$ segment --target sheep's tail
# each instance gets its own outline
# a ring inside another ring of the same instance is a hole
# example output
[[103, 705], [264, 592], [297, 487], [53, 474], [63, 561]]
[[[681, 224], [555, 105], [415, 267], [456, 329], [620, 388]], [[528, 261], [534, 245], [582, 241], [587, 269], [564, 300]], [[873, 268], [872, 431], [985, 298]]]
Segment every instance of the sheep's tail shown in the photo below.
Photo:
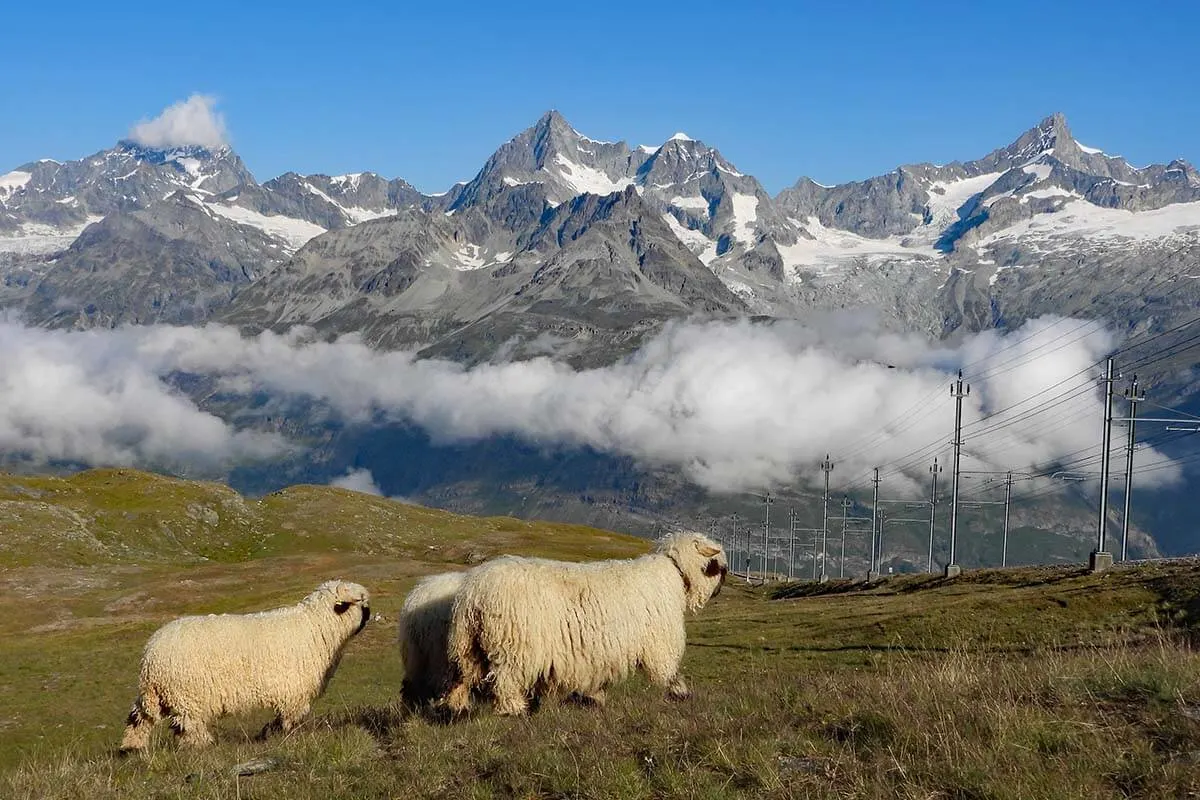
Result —
[[145, 687], [134, 701], [129, 715], [120, 747], [120, 751], [125, 753], [144, 749], [148, 747], [154, 726], [162, 717], [162, 703], [156, 691], [151, 687]]
[[447, 648], [452, 674], [451, 686], [446, 701], [451, 712], [460, 713], [470, 710], [472, 691], [483, 684], [488, 670], [488, 659], [480, 643], [481, 627], [481, 615], [478, 609], [469, 607], [460, 608], [457, 602], [449, 630]]

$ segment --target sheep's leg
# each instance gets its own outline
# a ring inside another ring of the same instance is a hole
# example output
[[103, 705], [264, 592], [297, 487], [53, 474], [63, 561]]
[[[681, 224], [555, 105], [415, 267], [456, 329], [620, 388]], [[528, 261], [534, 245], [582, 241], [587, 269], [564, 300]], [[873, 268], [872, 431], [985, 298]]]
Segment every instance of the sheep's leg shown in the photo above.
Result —
[[306, 719], [310, 712], [311, 706], [307, 704], [293, 706], [280, 712], [280, 725], [281, 731], [285, 734], [293, 730], [297, 727]]
[[447, 690], [446, 705], [452, 713], [461, 714], [470, 710], [472, 705], [472, 690], [484, 683], [486, 672], [486, 655], [476, 639], [468, 653], [456, 654], [451, 662], [451, 671], [454, 675]]
[[451, 687], [446, 697], [446, 704], [450, 711], [456, 714], [466, 713], [472, 707], [471, 690], [469, 686], [465, 681], [459, 680]]
[[282, 706], [276, 708], [277, 715], [273, 720], [266, 724], [257, 736], [257, 740], [264, 741], [275, 733], [286, 734], [298, 727], [308, 715], [311, 709], [311, 705]]
[[120, 747], [120, 752], [126, 753], [132, 751], [143, 750], [148, 747], [155, 725], [161, 718], [161, 712], [159, 703], [156, 697], [143, 694], [136, 698], [128, 717], [126, 726]]
[[568, 699], [572, 700], [581, 705], [592, 706], [603, 708], [606, 704], [606, 690], [602, 688], [587, 692], [576, 692], [571, 694]]
[[529, 702], [526, 688], [513, 671], [502, 669], [495, 672], [495, 683], [493, 689], [496, 712], [500, 715], [523, 716], [529, 714]]
[[689, 699], [692, 695], [691, 691], [684, 680], [680, 675], [676, 674], [669, 682], [667, 686], [667, 695], [670, 699], [677, 700], [684, 700]]
[[201, 720], [180, 715], [175, 715], [172, 719], [172, 727], [176, 734], [180, 747], [193, 748], [198, 748], [210, 745], [215, 741], [205, 722]]
[[650, 680], [657, 685], [665, 687], [668, 698], [675, 700], [683, 700], [691, 697], [691, 692], [686, 683], [679, 672], [679, 658], [648, 657], [643, 660], [642, 665]]

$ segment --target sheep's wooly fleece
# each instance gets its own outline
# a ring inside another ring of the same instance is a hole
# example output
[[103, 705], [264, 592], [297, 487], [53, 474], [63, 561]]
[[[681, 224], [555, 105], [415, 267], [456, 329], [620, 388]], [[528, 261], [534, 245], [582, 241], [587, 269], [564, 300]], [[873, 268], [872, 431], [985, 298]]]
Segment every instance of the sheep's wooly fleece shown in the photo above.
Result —
[[448, 690], [451, 678], [450, 665], [447, 654], [447, 643], [453, 600], [464, 579], [463, 572], [451, 572], [428, 576], [419, 581], [405, 598], [398, 620], [398, 639], [401, 657], [404, 667], [403, 695], [408, 702], [418, 704], [437, 698]]
[[143, 655], [139, 679], [139, 692], [128, 719], [121, 750], [140, 750], [148, 746], [154, 725], [166, 716], [184, 746], [202, 746], [213, 741], [208, 725], [220, 715], [266, 708], [275, 710], [277, 717], [263, 732], [290, 730], [305, 717], [335, 671], [347, 642], [370, 620], [369, 592], [359, 584], [328, 580], [296, 605], [255, 613], [182, 617], [163, 626], [150, 638]]
[[700, 533], [671, 533], [659, 542], [655, 552], [636, 559], [578, 563], [505, 556], [475, 567], [465, 578], [453, 604], [449, 636], [449, 655], [458, 675], [447, 699], [450, 708], [459, 713], [471, 707], [471, 691], [489, 683], [499, 714], [527, 714], [530, 693], [575, 693], [602, 703], [606, 687], [639, 668], [673, 697], [685, 697], [690, 693], [678, 670], [686, 642], [685, 612], [699, 610], [721, 588], [727, 568], [724, 552], [718, 544]]

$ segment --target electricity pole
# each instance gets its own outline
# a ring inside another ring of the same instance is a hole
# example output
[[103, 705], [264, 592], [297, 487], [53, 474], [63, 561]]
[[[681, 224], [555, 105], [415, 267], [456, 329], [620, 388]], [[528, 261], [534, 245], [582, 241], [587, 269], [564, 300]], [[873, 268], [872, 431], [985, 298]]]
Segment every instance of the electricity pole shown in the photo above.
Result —
[[1100, 572], [1111, 566], [1113, 556], [1105, 551], [1108, 504], [1108, 482], [1110, 465], [1111, 433], [1113, 397], [1113, 384], [1115, 380], [1113, 359], [1109, 357], [1106, 362], [1106, 370], [1104, 379], [1105, 389], [1104, 423], [1102, 439], [1102, 457], [1100, 483], [1100, 505], [1098, 526], [1097, 549], [1091, 555], [1089, 567], [1092, 572]]
[[951, 388], [951, 396], [956, 399], [955, 430], [953, 445], [952, 503], [951, 511], [949, 559], [945, 569], [945, 577], [954, 577], [961, 573], [961, 569], [956, 562], [956, 546], [959, 500], [960, 468], [960, 462], [962, 439], [962, 399], [970, 394], [970, 386], [963, 383], [962, 373], [959, 369], [957, 381]]
[[763, 578], [763, 583], [767, 582], [769, 559], [770, 538], [769, 515], [770, 506], [773, 502], [769, 491], [764, 496], [764, 542], [762, 568]]
[[930, 469], [932, 480], [930, 503], [930, 529], [927, 572], [932, 573], [934, 565], [933, 557], [935, 532], [935, 523], [937, 499], [937, 492], [938, 474], [943, 470], [938, 464], [936, 456]]
[[844, 578], [845, 554], [847, 519], [848, 509], [852, 503], [847, 496], [843, 496], [842, 509], [841, 548], [839, 562], [839, 579]]
[[834, 468], [834, 464], [830, 459], [829, 454], [821, 464], [821, 468], [824, 474], [823, 517], [821, 549], [820, 576], [818, 580], [825, 582], [828, 578], [826, 571], [827, 549], [828, 519], [829, 485], [831, 472]]
[[868, 572], [868, 580], [879, 576], [875, 567], [876, 541], [878, 527], [878, 518], [879, 486], [880, 482], [879, 473], [879, 468], [875, 467], [873, 471], [873, 486], [872, 527], [870, 544], [871, 548], [870, 550]]
[[795, 559], [796, 516], [794, 507], [789, 507], [789, 547], [788, 580], [790, 583], [793, 579], [793, 574]]
[[1128, 402], [1129, 410], [1127, 445], [1122, 537], [1120, 561], [1126, 561], [1128, 542], [1131, 525], [1131, 498], [1135, 440], [1136, 410], [1138, 402], [1146, 398], [1144, 394], [1139, 392], [1137, 375], [1131, 378], [1131, 384], [1124, 394]]
[[[739, 530], [739, 516], [737, 512], [732, 513], [732, 537], [735, 549], [740, 541]], [[749, 544], [747, 541], [746, 560], [746, 579], [749, 583], [750, 572], [749, 565]]]
[[1002, 568], [1007, 566], [1007, 552], [1009, 528], [1010, 511], [1013, 480], [1011, 471], [1006, 473], [1005, 484], [1004, 517], [1002, 544]]

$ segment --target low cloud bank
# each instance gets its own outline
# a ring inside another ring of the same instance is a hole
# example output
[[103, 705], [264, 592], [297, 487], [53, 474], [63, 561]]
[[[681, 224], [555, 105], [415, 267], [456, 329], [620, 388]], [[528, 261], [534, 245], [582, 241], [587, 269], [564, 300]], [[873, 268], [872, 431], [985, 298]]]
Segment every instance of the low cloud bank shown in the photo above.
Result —
[[[964, 469], [1034, 471], [1062, 460], [1095, 472], [1084, 460], [1099, 451], [1101, 407], [1092, 366], [1114, 343], [1102, 326], [1055, 318], [1036, 319], [1012, 334], [981, 333], [950, 349], [914, 336], [875, 331], [854, 317], [829, 317], [810, 324], [732, 322], [670, 325], [629, 358], [608, 367], [579, 371], [548, 358], [465, 367], [452, 362], [416, 359], [412, 353], [373, 351], [352, 335], [324, 343], [305, 331], [244, 337], [231, 327], [136, 327], [84, 333], [47, 332], [0, 324], [0, 343], [18, 358], [0, 385], [0, 445], [50, 459], [67, 455], [96, 463], [128, 463], [158, 458], [217, 460], [268, 456], [286, 445], [278, 437], [238, 430], [169, 388], [164, 378], [179, 372], [215, 377], [223, 390], [321, 401], [349, 421], [406, 421], [422, 426], [438, 441], [467, 441], [504, 433], [542, 444], [581, 446], [634, 457], [644, 464], [677, 466], [706, 489], [727, 492], [816, 481], [826, 452], [837, 462], [836, 484], [860, 483], [874, 465], [882, 465], [892, 488], [923, 492], [928, 464], [936, 454], [948, 466], [953, 419], [949, 385], [957, 368], [965, 367], [973, 388], [964, 405]], [[1144, 486], [1177, 481], [1180, 471], [1172, 465], [1139, 475]], [[1168, 463], [1152, 448], [1140, 449], [1137, 464]], [[379, 492], [370, 474], [350, 473], [348, 482]]]

